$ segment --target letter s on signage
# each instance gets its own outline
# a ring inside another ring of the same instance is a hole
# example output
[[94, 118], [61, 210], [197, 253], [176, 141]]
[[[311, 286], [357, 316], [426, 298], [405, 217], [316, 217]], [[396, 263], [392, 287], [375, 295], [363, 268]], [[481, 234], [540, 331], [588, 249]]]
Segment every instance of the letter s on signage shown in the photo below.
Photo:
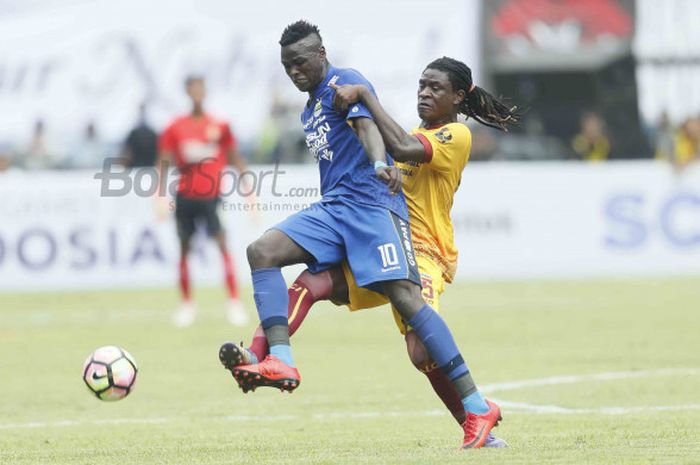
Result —
[[644, 197], [637, 194], [621, 194], [609, 198], [604, 208], [604, 214], [608, 228], [604, 238], [606, 246], [614, 248], [630, 248], [642, 246], [647, 238], [648, 234], [644, 221], [643, 216]]

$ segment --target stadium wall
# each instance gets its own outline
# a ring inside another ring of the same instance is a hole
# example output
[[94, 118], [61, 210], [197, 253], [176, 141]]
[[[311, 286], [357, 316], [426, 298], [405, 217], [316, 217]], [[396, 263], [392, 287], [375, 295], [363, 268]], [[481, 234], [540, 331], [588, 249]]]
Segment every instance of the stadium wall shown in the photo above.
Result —
[[[700, 274], [700, 170], [697, 166], [679, 176], [662, 163], [639, 161], [584, 165], [575, 163], [473, 164], [466, 170], [452, 210], [460, 258], [457, 280], [557, 278]], [[146, 170], [102, 181], [91, 172], [7, 172], [0, 175], [0, 291], [20, 291], [174, 286], [176, 281], [177, 239], [168, 201], [157, 201], [152, 195], [153, 172]], [[256, 166], [247, 178], [257, 195], [249, 196], [235, 176], [228, 176], [222, 184], [226, 193], [221, 210], [243, 282], [250, 281], [244, 251], [246, 245], [268, 228], [318, 198], [318, 174], [314, 166]], [[199, 237], [191, 272], [195, 285], [217, 285], [222, 282], [220, 261], [215, 248]], [[289, 270], [289, 278], [299, 271]]]

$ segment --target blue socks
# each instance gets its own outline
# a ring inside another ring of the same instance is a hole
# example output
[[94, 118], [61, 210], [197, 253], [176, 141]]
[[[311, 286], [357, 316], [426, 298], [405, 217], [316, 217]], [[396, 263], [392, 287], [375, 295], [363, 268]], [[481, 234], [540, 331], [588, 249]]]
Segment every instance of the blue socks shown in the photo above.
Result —
[[281, 268], [266, 268], [252, 271], [252, 278], [254, 293], [254, 298], [258, 312], [259, 318], [264, 329], [267, 327], [278, 324], [288, 325], [287, 318], [288, 295], [287, 291], [287, 287], [281, 272]]
[[451, 333], [445, 322], [427, 303], [408, 322], [423, 343], [433, 359], [453, 383], [462, 398], [462, 403], [466, 411], [477, 414], [484, 414], [490, 409], [476, 388], [466, 364], [461, 356]]
[[470, 373], [454, 341], [452, 334], [444, 321], [429, 305], [425, 304], [418, 313], [411, 318], [408, 323], [414, 330], [426, 348], [441, 370], [453, 381], [457, 378], [465, 374]]
[[276, 357], [286, 364], [293, 368], [296, 367], [292, 358], [291, 349], [290, 345], [278, 344], [269, 347], [270, 354]]
[[255, 301], [262, 327], [269, 344], [271, 354], [290, 366], [295, 367], [292, 357], [288, 331], [288, 296], [287, 287], [280, 268], [266, 268], [252, 271], [252, 276]]
[[466, 411], [479, 415], [486, 413], [489, 409], [488, 405], [479, 391], [475, 391], [475, 392], [462, 399], [462, 403]]

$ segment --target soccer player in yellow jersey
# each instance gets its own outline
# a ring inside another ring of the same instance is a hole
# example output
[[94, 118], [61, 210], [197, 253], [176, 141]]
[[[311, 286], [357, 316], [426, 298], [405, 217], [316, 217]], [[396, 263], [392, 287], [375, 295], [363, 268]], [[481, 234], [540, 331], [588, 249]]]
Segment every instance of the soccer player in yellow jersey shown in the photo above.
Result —
[[[516, 122], [519, 116], [515, 107], [508, 107], [481, 88], [473, 84], [471, 70], [462, 62], [445, 57], [430, 62], [419, 79], [417, 110], [422, 123], [408, 134], [390, 117], [373, 94], [363, 85], [335, 86], [334, 105], [342, 110], [359, 101], [370, 111], [388, 149], [403, 174], [403, 189], [409, 211], [411, 233], [417, 262], [421, 277], [423, 298], [434, 310], [439, 311], [439, 299], [446, 283], [452, 282], [456, 269], [458, 252], [455, 246], [450, 212], [471, 148], [471, 133], [467, 126], [458, 121], [458, 115], [462, 114], [490, 127], [505, 130], [508, 124]], [[320, 300], [330, 300], [339, 305], [347, 305], [352, 311], [374, 307], [389, 303], [386, 296], [358, 286], [346, 263], [339, 268], [313, 274], [306, 271], [300, 275], [289, 290], [289, 335], [297, 330], [313, 303]], [[414, 365], [427, 376], [435, 391], [460, 425], [464, 426], [467, 420], [462, 400], [442, 368], [435, 365], [418, 338], [394, 309], [393, 314], [401, 333], [405, 335], [409, 356]], [[235, 344], [225, 343], [219, 356], [226, 367], [253, 363], [267, 354], [267, 344], [262, 331], [258, 330], [250, 347], [246, 349]], [[506, 447], [505, 442], [490, 434], [483, 447]]]

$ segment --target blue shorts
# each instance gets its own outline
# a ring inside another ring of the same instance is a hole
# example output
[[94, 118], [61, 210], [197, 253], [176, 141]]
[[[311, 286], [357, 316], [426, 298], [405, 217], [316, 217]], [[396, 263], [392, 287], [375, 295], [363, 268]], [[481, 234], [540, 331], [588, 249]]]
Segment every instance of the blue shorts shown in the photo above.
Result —
[[273, 228], [283, 232], [315, 258], [315, 262], [307, 264], [313, 274], [340, 264], [343, 260], [347, 261], [359, 286], [381, 291], [381, 282], [392, 280], [409, 280], [420, 285], [420, 278], [411, 240], [409, 223], [389, 210], [381, 207], [334, 200], [317, 202], [308, 208], [289, 217]]

